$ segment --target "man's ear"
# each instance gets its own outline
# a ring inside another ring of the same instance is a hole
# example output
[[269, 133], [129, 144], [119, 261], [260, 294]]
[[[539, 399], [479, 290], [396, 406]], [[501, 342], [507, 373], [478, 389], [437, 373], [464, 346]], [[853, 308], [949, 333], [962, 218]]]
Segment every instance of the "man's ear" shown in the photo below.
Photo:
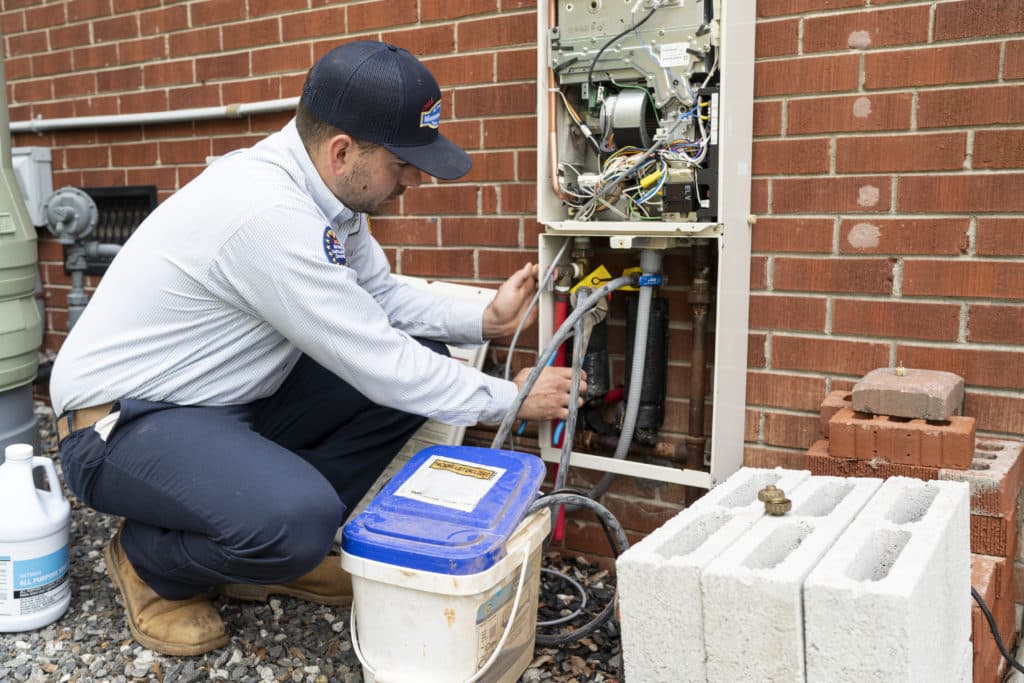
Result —
[[355, 147], [355, 143], [350, 135], [342, 133], [330, 138], [324, 146], [325, 161], [328, 169], [333, 176], [338, 177], [345, 175], [352, 162]]

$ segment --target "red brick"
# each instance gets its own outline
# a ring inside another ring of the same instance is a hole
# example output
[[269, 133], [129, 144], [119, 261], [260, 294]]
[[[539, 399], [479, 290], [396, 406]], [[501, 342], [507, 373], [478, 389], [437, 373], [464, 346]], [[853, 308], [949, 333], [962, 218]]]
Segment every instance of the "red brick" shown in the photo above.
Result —
[[193, 26], [220, 24], [239, 20], [246, 16], [245, 0], [207, 0], [200, 2], [195, 2], [190, 5], [191, 22]]
[[850, 91], [857, 90], [859, 77], [859, 55], [839, 55], [823, 57], [804, 57], [755, 63], [755, 78], [754, 87], [755, 97], [767, 97], [791, 94], [805, 94]]
[[95, 77], [89, 78], [73, 77], [49, 78], [13, 83], [13, 102], [28, 102], [53, 99], [54, 85], [60, 88], [59, 92], [63, 97], [86, 94], [95, 93]]
[[436, 20], [450, 21], [461, 17], [492, 12], [497, 9], [497, 0], [421, 0], [420, 20], [424, 22]]
[[1024, 256], [1024, 220], [1017, 218], [1006, 219], [1002, 218], [980, 218], [977, 223], [975, 248], [978, 255], [993, 256]]
[[813, 332], [824, 332], [826, 309], [826, 302], [825, 298], [809, 297], [797, 297], [777, 295], [755, 295], [750, 296], [749, 326], [753, 329], [780, 330], [797, 330]]
[[[996, 591], [998, 584], [998, 574], [997, 563], [1003, 563], [1005, 572], [1005, 565], [1008, 561], [1007, 558], [998, 558], [984, 555], [972, 554], [971, 559], [971, 585], [990, 609], [997, 603]], [[977, 653], [981, 650], [984, 636], [984, 629], [987, 629], [987, 622], [978, 604], [973, 601], [971, 610], [973, 651]]]
[[930, 467], [891, 463], [881, 460], [866, 460], [836, 457], [830, 454], [830, 440], [821, 439], [815, 442], [805, 454], [806, 468], [814, 475], [846, 477], [868, 477], [885, 479], [896, 476], [909, 477], [925, 481], [937, 480], [939, 469]]
[[945, 370], [963, 376], [967, 386], [985, 386], [1018, 390], [1024, 385], [1024, 352], [1012, 351], [996, 351], [980, 349], [942, 348], [915, 346], [900, 344], [897, 349], [897, 357], [908, 367], [926, 367]]
[[478, 202], [477, 188], [473, 186], [434, 185], [408, 189], [403, 198], [406, 214], [413, 215], [468, 214], [476, 213]]
[[937, 304], [871, 300], [837, 299], [834, 302], [832, 332], [838, 334], [909, 338], [933, 340], [955, 341], [958, 337], [960, 306], [953, 304]]
[[531, 214], [535, 213], [536, 201], [536, 184], [507, 184], [501, 186], [501, 206], [500, 211], [507, 213], [516, 213]]
[[870, 53], [865, 56], [865, 89], [881, 89], [907, 87], [918, 87], [951, 83], [974, 83], [994, 81], [998, 78], [1000, 44], [994, 42], [988, 43], [908, 50], [899, 50]]
[[661, 504], [651, 501], [632, 498], [628, 499], [617, 496], [606, 496], [603, 500], [605, 506], [615, 517], [619, 521], [623, 528], [647, 534], [660, 526], [678, 514], [680, 510], [679, 506]]
[[765, 351], [767, 336], [759, 334], [748, 334], [748, 356], [747, 363], [749, 368], [764, 368], [766, 365], [766, 358]]
[[818, 11], [863, 6], [863, 0], [758, 0], [756, 8], [758, 17], [768, 17], [790, 15]]
[[70, 26], [54, 27], [49, 30], [50, 44], [52, 49], [57, 50], [84, 45], [90, 43], [88, 32], [82, 30], [81, 26]]
[[980, 130], [975, 133], [975, 138], [972, 164], [974, 168], [1015, 169], [1024, 168], [1024, 130]]
[[970, 306], [969, 315], [968, 341], [1013, 344], [1019, 344], [1021, 340], [1021, 330], [1024, 330], [1024, 307], [1018, 306], [997, 306], [976, 304]]
[[806, 468], [806, 457], [804, 453], [797, 451], [747, 446], [744, 450], [743, 465], [749, 467], [771, 469], [777, 467], [800, 470]]
[[967, 133], [891, 136], [862, 136], [841, 138], [837, 141], [836, 158], [836, 173], [850, 173], [943, 170], [958, 170], [963, 167], [966, 156]]
[[797, 337], [775, 334], [772, 339], [771, 355], [772, 367], [799, 370], [805, 370], [832, 374], [861, 376], [870, 370], [888, 364], [889, 345], [882, 343], [860, 342], [823, 338]]
[[226, 103], [261, 101], [277, 99], [281, 97], [280, 81], [279, 77], [266, 77], [222, 84], [221, 88], [222, 94], [222, 101]]
[[[338, 34], [344, 32], [346, 24], [346, 6], [338, 6], [320, 10], [288, 14], [281, 18], [281, 29], [280, 34], [285, 41], [301, 40], [310, 38]], [[260, 23], [264, 25], [259, 29], [258, 33], [264, 33], [277, 32], [277, 17]], [[248, 40], [257, 36], [244, 34], [239, 32], [238, 36], [232, 38], [240, 40]], [[229, 27], [224, 27], [226, 47]], [[276, 40], [261, 43], [267, 45], [277, 42]], [[245, 27], [244, 23], [239, 28]]]
[[479, 249], [478, 254], [478, 276], [482, 279], [496, 279], [503, 280], [528, 263], [536, 260], [536, 256], [533, 252], [518, 250], [501, 250]]
[[32, 75], [39, 77], [54, 74], [60, 74], [67, 73], [72, 71], [72, 51], [63, 51], [40, 55], [31, 56], [31, 69]]
[[[166, 35], [188, 27], [188, 9], [186, 5], [177, 5], [140, 13], [140, 29], [142, 35]], [[169, 53], [174, 55], [181, 54], [173, 48], [174, 36], [172, 35], [172, 48]]]
[[768, 204], [768, 199], [770, 182], [763, 179], [753, 178], [751, 184], [751, 210], [755, 215], [760, 214], [764, 214], [769, 211]]
[[401, 250], [401, 274], [448, 278], [455, 277], [474, 277], [473, 259], [469, 257], [470, 253], [467, 249], [418, 249], [406, 248]]
[[800, 21], [795, 18], [775, 21], [761, 21], [757, 23], [755, 39], [755, 55], [760, 58], [794, 55], [799, 51], [799, 37]]
[[945, 128], [967, 126], [1024, 123], [1024, 89], [1018, 85], [963, 88], [958, 90], [959, 97], [951, 98], [946, 90], [923, 91], [918, 94], [918, 105], [917, 122], [920, 129], [940, 127]]
[[1018, 529], [1016, 524], [1017, 512], [1016, 508], [1008, 517], [998, 517], [985, 515], [971, 514], [970, 519], [971, 541], [971, 552], [999, 557], [1011, 557], [1016, 549]]
[[171, 108], [186, 108], [206, 106], [216, 106], [221, 104], [220, 97], [220, 88], [215, 85], [208, 85], [204, 85], [176, 88], [168, 91], [168, 100]]
[[782, 131], [782, 103], [777, 101], [754, 101], [753, 137], [775, 136], [780, 135]]
[[536, 38], [536, 14], [531, 12], [470, 21], [460, 22], [458, 28], [459, 50], [464, 51], [492, 49], [496, 47], [529, 44], [534, 43]]
[[869, 219], [843, 219], [840, 225], [839, 251], [843, 253], [904, 255], [909, 254], [946, 254], [953, 255], [966, 253], [968, 244], [967, 234], [969, 226], [969, 219], [943, 219], [939, 218], [923, 219], [888, 219], [877, 216]]
[[[776, 179], [772, 183], [772, 211], [775, 214], [889, 212], [891, 197], [891, 179], [877, 176]], [[903, 184], [913, 178], [900, 178], [900, 196], [904, 195]]]
[[1004, 62], [1004, 78], [1009, 79], [1018, 79], [1024, 77], [1024, 41], [1013, 41], [1006, 43]]
[[534, 116], [528, 117], [510, 118], [497, 121], [484, 121], [483, 145], [486, 149], [531, 146], [536, 144], [536, 120]]
[[174, 55], [199, 55], [219, 52], [221, 48], [221, 34], [219, 28], [206, 28], [202, 29], [179, 32], [169, 35], [169, 54]]
[[748, 406], [754, 405], [787, 408], [795, 410], [813, 410], [817, 408], [819, 399], [825, 388], [825, 378], [783, 374], [771, 372], [747, 372], [746, 401]]
[[970, 0], [962, 0], [955, 2], [947, 2], [936, 5], [934, 21], [934, 41], [948, 40], [980, 36], [984, 37], [1014, 33], [1024, 33], [1024, 6], [1015, 0], [993, 0], [983, 3], [977, 3]]
[[915, 260], [904, 263], [903, 284], [903, 296], [936, 296], [1024, 300], [1024, 262], [982, 261]]
[[139, 27], [137, 15], [123, 15], [107, 19], [92, 22], [94, 41], [99, 42], [117, 41], [137, 37], [139, 33]]
[[251, 20], [241, 23], [222, 26], [222, 33], [223, 49], [227, 50], [266, 45], [279, 42], [281, 38], [281, 32], [278, 20], [276, 18], [261, 20]]
[[767, 257], [751, 256], [750, 283], [751, 290], [763, 290], [767, 288]]
[[821, 97], [794, 100], [788, 103], [788, 115], [786, 119], [786, 132], [791, 134], [832, 133], [852, 131], [907, 130], [910, 126], [910, 111], [912, 100], [910, 93], [859, 95], [849, 97]]
[[379, 28], [392, 28], [407, 24], [411, 24], [417, 22], [417, 0], [379, 0], [377, 1], [348, 5], [348, 30], [352, 33]]
[[892, 292], [893, 264], [889, 259], [798, 258], [794, 257], [776, 257], [774, 265], [774, 275], [773, 282], [775, 290], [830, 292], [853, 293], [853, 292], [887, 294]]
[[382, 40], [403, 47], [419, 57], [424, 57], [429, 55], [448, 54], [455, 50], [454, 24], [447, 23], [439, 26], [418, 26], [414, 29], [382, 33]]
[[824, 174], [828, 172], [830, 164], [830, 141], [824, 138], [811, 139], [761, 140], [753, 142], [753, 174], [758, 175], [801, 174]]
[[829, 451], [835, 457], [868, 460], [879, 459], [899, 464], [965, 469], [970, 466], [974, 453], [975, 421], [973, 417], [951, 416], [948, 421], [926, 421], [922, 419], [898, 418], [882, 415], [872, 415], [842, 408], [829, 421]]
[[900, 211], [934, 212], [939, 211], [962, 212], [1019, 212], [1024, 210], [1024, 195], [1016, 191], [1024, 180], [1024, 174], [993, 174], [995, 175], [906, 177], [900, 180], [897, 204]]
[[194, 65], [194, 59], [173, 61], [163, 61], [152, 64], [147, 64], [142, 67], [143, 76], [146, 86], [150, 88], [176, 84], [191, 83], [195, 80], [193, 69]]
[[73, 22], [96, 17], [109, 15], [111, 12], [111, 5], [110, 0], [70, 0], [67, 4], [67, 13], [68, 21]]
[[530, 48], [522, 50], [502, 51], [497, 53], [496, 77], [498, 82], [502, 82], [514, 80], [529, 80], [535, 78], [536, 73], [537, 59], [536, 49]]
[[371, 229], [372, 234], [380, 243], [390, 245], [415, 245], [438, 246], [437, 225], [437, 220], [432, 218], [388, 218], [380, 217], [373, 219]]
[[263, 15], [284, 13], [302, 10], [308, 7], [308, 0], [249, 0], [249, 10], [250, 16], [263, 16]]
[[[200, 58], [195, 60], [195, 69], [196, 79], [200, 81], [244, 77], [249, 75], [249, 53], [233, 53], [211, 57]], [[263, 72], [254, 69], [258, 74]], [[256, 58], [253, 52], [254, 63]]]
[[796, 415], [787, 413], [765, 412], [764, 441], [768, 445], [796, 448], [805, 448], [816, 439], [818, 428], [818, 418], [814, 415]]
[[819, 407], [819, 432], [821, 438], [827, 439], [829, 435], [828, 422], [840, 409], [851, 409], [852, 394], [848, 391], [844, 390], [832, 390], [821, 403]]
[[154, 111], [164, 111], [168, 109], [168, 105], [166, 93], [161, 91], [147, 91], [133, 94], [123, 94], [118, 97], [119, 109], [120, 113], [132, 113]]
[[1013, 396], [981, 392], [967, 391], [965, 395], [964, 414], [976, 416], [978, 428], [995, 432], [1001, 432], [1013, 436], [1024, 434], [1024, 398], [1020, 398], [1019, 387]]
[[143, 68], [137, 66], [111, 70], [105, 70], [96, 74], [96, 82], [100, 92], [115, 92], [133, 90], [141, 88], [143, 83]]
[[967, 482], [970, 488], [971, 500], [971, 514], [1010, 517], [1015, 511], [1024, 476], [1024, 442], [988, 439], [977, 439], [973, 460], [968, 470], [941, 469], [939, 475], [942, 480]]
[[480, 216], [460, 218], [454, 217], [447, 217], [442, 220], [441, 230], [442, 240], [446, 246], [460, 245], [519, 246], [519, 218], [513, 218]]
[[[12, 56], [44, 52], [48, 51], [47, 36], [47, 32], [43, 30], [17, 35], [12, 36], [8, 39], [9, 47], [9, 52]], [[54, 48], [68, 47], [68, 45], [55, 45]]]
[[158, 162], [157, 145], [152, 143], [139, 143], [141, 144], [115, 145], [110, 146], [111, 159], [113, 166], [135, 166], [152, 165]]
[[529, 83], [502, 85], [463, 89], [455, 92], [453, 113], [460, 118], [492, 115], [505, 116], [512, 114], [524, 114], [534, 112], [536, 107], [535, 86]]
[[494, 64], [494, 56], [490, 54], [472, 54], [428, 60], [424, 62], [439, 83], [444, 83], [446, 87], [460, 85], [493, 82]]
[[[806, 53], [835, 51], [850, 49], [863, 49], [923, 43], [928, 42], [929, 9], [927, 5], [878, 11], [865, 11], [804, 18], [802, 47]], [[756, 29], [760, 33], [763, 22], [759, 22]]]
[[760, 411], [748, 409], [745, 409], [744, 430], [744, 442], [753, 442], [759, 440], [760, 426]]
[[[115, 63], [123, 65], [165, 58], [166, 54], [163, 36], [156, 37], [137, 40], [120, 42], [117, 46], [118, 59]], [[79, 54], [76, 50], [76, 65]]]
[[[66, 23], [65, 16], [65, 8], [64, 3], [56, 3], [54, 4], [46, 4], [40, 7], [29, 8], [23, 13], [25, 29], [30, 31], [36, 29], [46, 28], [52, 26], [57, 26]], [[74, 10], [81, 4], [72, 2], [68, 8], [69, 12]], [[81, 17], [75, 17], [69, 16], [68, 20], [74, 21]]]
[[804, 218], [784, 218], [760, 217], [752, 228], [751, 237], [751, 251], [756, 252], [770, 252], [829, 253], [832, 249], [834, 219]]

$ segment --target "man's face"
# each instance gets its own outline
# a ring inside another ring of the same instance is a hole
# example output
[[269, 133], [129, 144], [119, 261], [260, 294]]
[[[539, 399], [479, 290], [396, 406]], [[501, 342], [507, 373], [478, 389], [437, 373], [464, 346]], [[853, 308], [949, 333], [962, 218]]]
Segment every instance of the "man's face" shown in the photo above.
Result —
[[407, 187], [418, 187], [421, 182], [421, 173], [418, 169], [403, 161], [383, 147], [362, 148], [357, 143], [349, 153], [354, 155], [351, 161], [350, 171], [338, 178], [333, 189], [336, 196], [352, 211], [374, 214], [386, 203], [402, 194]]

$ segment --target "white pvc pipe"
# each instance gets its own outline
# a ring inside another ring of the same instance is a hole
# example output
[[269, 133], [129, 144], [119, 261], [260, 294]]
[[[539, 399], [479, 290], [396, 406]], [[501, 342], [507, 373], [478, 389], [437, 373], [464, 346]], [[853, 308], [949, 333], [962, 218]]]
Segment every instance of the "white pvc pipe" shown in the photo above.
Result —
[[229, 105], [155, 112], [46, 119], [39, 117], [26, 121], [11, 122], [9, 128], [12, 133], [89, 128], [143, 125], [214, 119], [240, 118], [251, 115], [294, 110], [299, 102], [299, 97]]

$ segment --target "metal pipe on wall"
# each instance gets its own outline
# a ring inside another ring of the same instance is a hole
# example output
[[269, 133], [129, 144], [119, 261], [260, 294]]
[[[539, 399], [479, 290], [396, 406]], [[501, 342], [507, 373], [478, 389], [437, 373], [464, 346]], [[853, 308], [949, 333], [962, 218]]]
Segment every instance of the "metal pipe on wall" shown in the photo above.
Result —
[[705, 385], [706, 361], [706, 343], [709, 311], [711, 298], [710, 289], [710, 242], [701, 239], [694, 244], [692, 261], [693, 275], [692, 286], [688, 298], [692, 311], [692, 339], [688, 429], [685, 439], [688, 454], [687, 458], [688, 468], [697, 469], [704, 467], [704, 452], [706, 439], [704, 431], [706, 386]]

